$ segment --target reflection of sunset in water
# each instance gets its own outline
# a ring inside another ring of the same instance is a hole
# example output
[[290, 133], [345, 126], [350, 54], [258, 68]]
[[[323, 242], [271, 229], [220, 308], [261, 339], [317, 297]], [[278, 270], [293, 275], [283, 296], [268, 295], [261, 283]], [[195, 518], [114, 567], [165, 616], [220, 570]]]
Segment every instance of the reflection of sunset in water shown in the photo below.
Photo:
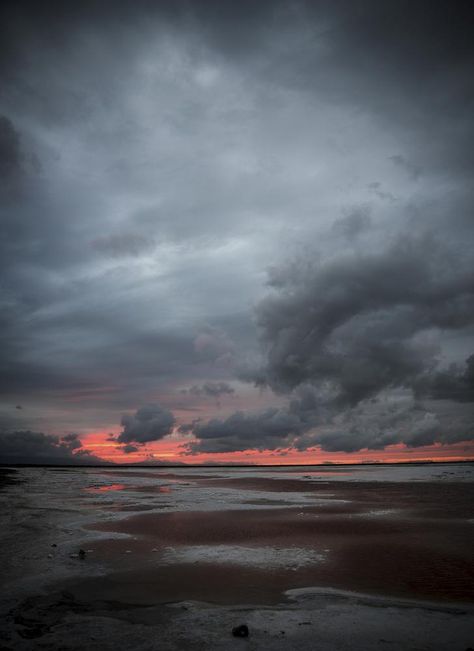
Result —
[[158, 486], [147, 485], [143, 486], [133, 486], [120, 483], [115, 483], [113, 484], [98, 486], [90, 486], [83, 489], [86, 493], [103, 493], [126, 490], [134, 492], [154, 492], [165, 493], [167, 494], [171, 492], [171, 486], [166, 485]]
[[82, 489], [86, 492], [93, 493], [102, 493], [112, 491], [116, 491], [123, 490], [126, 488], [126, 484], [117, 483], [108, 485], [100, 486], [93, 486]]

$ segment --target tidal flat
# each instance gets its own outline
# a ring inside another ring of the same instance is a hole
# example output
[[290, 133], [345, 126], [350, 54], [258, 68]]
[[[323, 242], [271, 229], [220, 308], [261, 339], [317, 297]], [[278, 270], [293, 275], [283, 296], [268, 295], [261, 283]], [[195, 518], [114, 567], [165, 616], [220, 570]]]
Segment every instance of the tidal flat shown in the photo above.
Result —
[[[3, 468], [1, 491], [1, 616], [0, 645], [1, 651], [31, 649], [128, 649], [132, 650], [213, 649], [414, 649], [466, 649], [474, 645], [474, 464], [458, 464], [278, 467], [140, 468]], [[232, 637], [233, 627], [247, 624], [249, 637]]]

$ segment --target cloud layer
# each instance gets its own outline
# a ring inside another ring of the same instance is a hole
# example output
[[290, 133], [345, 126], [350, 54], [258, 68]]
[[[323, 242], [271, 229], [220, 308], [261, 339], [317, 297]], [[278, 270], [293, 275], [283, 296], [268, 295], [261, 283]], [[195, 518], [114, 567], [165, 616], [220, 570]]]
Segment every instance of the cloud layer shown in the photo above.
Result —
[[4, 1], [0, 9], [0, 287], [1, 378], [0, 428], [6, 435], [27, 430], [61, 438], [65, 432], [115, 431], [124, 412], [119, 442], [129, 455], [180, 430], [191, 453], [322, 445], [326, 450], [375, 448], [402, 441], [410, 445], [472, 439], [472, 356], [474, 349], [472, 247], [474, 236], [472, 174], [474, 166], [472, 5], [468, 2], [388, 1], [337, 2], [304, 0], [124, 2], [41, 3]]
[[[474, 430], [470, 422], [474, 412], [455, 403], [474, 403], [473, 356], [467, 358], [465, 369], [454, 363], [439, 371], [443, 341], [453, 333], [471, 333], [474, 326], [474, 277], [469, 249], [460, 245], [453, 250], [433, 237], [401, 237], [384, 249], [374, 252], [361, 247], [317, 262], [304, 258], [271, 273], [270, 284], [275, 291], [256, 308], [265, 358], [264, 366], [254, 370], [254, 381], [281, 394], [305, 393], [304, 399], [293, 399], [285, 409], [248, 415], [238, 412], [222, 421], [214, 420], [193, 430], [201, 442], [189, 446], [192, 451], [220, 452], [245, 449], [253, 439], [256, 449], [295, 446], [300, 449], [317, 445], [328, 451], [355, 451], [363, 448], [376, 449], [400, 442], [413, 446], [471, 440]], [[442, 418], [437, 405], [448, 403], [449, 416]], [[246, 378], [251, 379], [251, 371], [246, 370]], [[315, 429], [313, 435], [300, 435]]]
[[175, 419], [171, 411], [157, 404], [149, 404], [138, 409], [134, 415], [123, 415], [122, 422], [123, 429], [116, 440], [120, 443], [131, 444], [129, 443], [142, 444], [159, 440], [170, 434], [175, 423]]
[[68, 434], [61, 438], [37, 432], [27, 430], [21, 431], [0, 432], [0, 463], [4, 465], [17, 464], [29, 464], [86, 465], [103, 464], [103, 460], [93, 455], [90, 451], [83, 449], [77, 434]]

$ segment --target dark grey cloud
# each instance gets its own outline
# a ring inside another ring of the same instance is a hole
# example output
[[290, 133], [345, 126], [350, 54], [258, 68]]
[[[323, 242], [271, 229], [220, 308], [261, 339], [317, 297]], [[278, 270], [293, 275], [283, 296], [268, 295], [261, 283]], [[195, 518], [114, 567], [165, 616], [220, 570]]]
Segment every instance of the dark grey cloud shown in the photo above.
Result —
[[464, 368], [456, 364], [451, 364], [447, 369], [434, 373], [422, 378], [415, 386], [415, 390], [419, 396], [427, 396], [434, 400], [446, 400], [454, 402], [474, 402], [474, 355], [466, 359]]
[[242, 412], [236, 412], [224, 420], [218, 419], [211, 419], [208, 423], [195, 425], [193, 432], [200, 441], [189, 443], [187, 447], [190, 454], [205, 452], [217, 453], [235, 451], [242, 451], [250, 448], [259, 450], [279, 448], [288, 440], [291, 435], [298, 434], [301, 430], [301, 423], [299, 418], [284, 409], [270, 408], [262, 412], [255, 414], [250, 414]]
[[91, 244], [93, 248], [110, 256], [115, 257], [137, 256], [144, 251], [152, 249], [154, 245], [153, 241], [140, 234], [130, 233], [121, 233], [95, 239]]
[[[335, 234], [347, 238], [347, 240], [352, 241], [369, 228], [370, 228], [372, 221], [370, 215], [370, 208], [367, 206], [358, 206], [348, 214], [334, 221], [332, 228]], [[374, 184], [378, 187], [379, 184]]]
[[130, 454], [139, 451], [140, 448], [138, 446], [130, 444], [126, 444], [128, 445], [125, 445], [120, 448], [125, 454]]
[[[184, 387], [229, 384], [238, 376], [270, 388], [267, 409], [278, 409], [280, 428], [266, 440], [272, 446], [280, 439], [304, 446], [318, 429], [320, 436], [348, 432], [350, 422], [335, 422], [337, 409], [355, 421], [358, 407], [373, 424], [373, 441], [380, 441], [375, 422], [383, 416], [367, 406], [385, 392], [411, 391], [420, 413], [439, 413], [442, 402], [463, 432], [470, 393], [463, 363], [472, 353], [472, 281], [468, 256], [474, 238], [472, 172], [474, 50], [470, 32], [471, 2], [392, 2], [208, 1], [37, 3], [4, 1], [0, 9], [0, 176], [1, 370], [2, 410], [21, 403], [29, 417], [25, 428], [59, 432], [113, 427], [119, 414], [160, 398], [167, 404]], [[273, 418], [266, 409], [240, 417], [246, 433], [261, 420], [265, 429]], [[311, 392], [318, 406], [301, 416], [291, 400], [301, 401], [302, 391]], [[130, 419], [121, 436], [143, 425]], [[46, 413], [55, 415], [52, 423], [34, 424]], [[270, 266], [270, 297], [265, 275]], [[404, 423], [416, 417], [408, 409]]]
[[20, 147], [20, 140], [19, 135], [12, 123], [6, 116], [0, 116], [0, 177], [2, 184], [6, 185], [15, 180], [22, 173], [22, 165], [23, 159]]
[[82, 447], [82, 444], [77, 433], [70, 433], [65, 435], [61, 438], [61, 442], [62, 444], [66, 444], [69, 449], [71, 450], [78, 449]]
[[171, 411], [157, 404], [148, 404], [138, 409], [134, 415], [124, 415], [121, 422], [123, 427], [122, 431], [117, 438], [118, 443], [131, 443], [142, 444], [159, 440], [170, 434], [175, 423], [175, 419]]
[[197, 419], [194, 419], [190, 422], [186, 423], [182, 423], [182, 424], [178, 426], [178, 432], [185, 435], [192, 434], [195, 428], [202, 422], [200, 418], [195, 418]]
[[258, 320], [269, 360], [264, 371], [264, 382], [276, 390], [291, 389], [305, 382], [331, 382], [335, 401], [342, 405], [354, 404], [388, 387], [412, 386], [414, 381], [434, 363], [437, 351], [416, 336], [433, 328], [459, 330], [474, 326], [474, 278], [469, 252], [451, 251], [433, 238], [410, 238], [404, 237], [386, 249], [373, 253], [345, 255], [312, 268], [308, 266], [296, 279], [292, 269], [285, 286], [280, 275], [276, 294], [266, 299], [258, 308]]
[[474, 411], [472, 403], [453, 409], [452, 404], [416, 400], [410, 392], [384, 391], [374, 399], [361, 401], [356, 407], [336, 410], [333, 403], [326, 403], [307, 387], [304, 398], [294, 398], [280, 408], [251, 413], [236, 412], [225, 419], [214, 419], [206, 423], [198, 422], [190, 424], [186, 431], [193, 431], [199, 440], [188, 443], [186, 447], [189, 454], [234, 452], [247, 449], [276, 450], [291, 448], [302, 451], [318, 447], [327, 452], [356, 452], [363, 449], [380, 450], [388, 446], [402, 443], [411, 449], [436, 443], [443, 445], [474, 440]]
[[[474, 409], [451, 411], [448, 418], [442, 418], [434, 404], [438, 401], [474, 403], [473, 378], [473, 355], [469, 357], [463, 370], [454, 364], [444, 370], [439, 370], [440, 343], [445, 333], [471, 331], [474, 327], [474, 277], [468, 248], [460, 246], [455, 251], [431, 237], [404, 237], [376, 252], [345, 253], [313, 264], [306, 260], [272, 271], [270, 282], [275, 291], [258, 306], [257, 313], [265, 355], [265, 365], [254, 373], [254, 381], [283, 395], [300, 391], [300, 397], [277, 411], [279, 426], [268, 440], [265, 425], [273, 413], [235, 414], [224, 420], [200, 424], [193, 430], [201, 442], [190, 446], [192, 452], [243, 450], [253, 438], [256, 449], [292, 446], [303, 449], [317, 445], [328, 451], [355, 451], [363, 448], [378, 449], [401, 442], [413, 447], [439, 442], [446, 443], [472, 439], [474, 431], [468, 420], [474, 416]], [[410, 398], [400, 402], [396, 395], [399, 390], [408, 392]], [[438, 332], [438, 342], [429, 336]]]
[[364, 449], [379, 450], [391, 445], [402, 443], [411, 449], [436, 443], [441, 444], [449, 444], [472, 440], [474, 436], [473, 418], [474, 412], [472, 405], [454, 409], [435, 403], [418, 402], [410, 395], [396, 396], [388, 394], [371, 403], [362, 403], [357, 409], [349, 410], [333, 419], [330, 425], [308, 433], [297, 442], [296, 447], [301, 449], [318, 444], [324, 450], [331, 452], [341, 451], [352, 452]]
[[198, 440], [189, 442], [186, 446], [188, 454], [197, 454], [202, 452], [217, 453], [240, 451], [251, 449], [263, 450], [268, 449], [276, 449], [295, 446], [300, 436], [309, 430], [321, 421], [322, 415], [314, 393], [310, 387], [302, 386], [296, 393], [289, 404], [279, 407], [273, 407], [256, 412], [248, 412], [238, 411], [223, 419], [212, 419], [207, 422], [195, 421], [182, 427], [183, 432], [192, 431]]
[[202, 396], [214, 398], [218, 398], [224, 395], [231, 395], [235, 393], [235, 389], [227, 382], [206, 382], [201, 385], [194, 385], [184, 391], [194, 396]]
[[82, 445], [76, 434], [70, 434], [63, 437], [54, 436], [28, 430], [21, 431], [6, 431], [0, 432], [0, 463], [4, 465], [15, 464], [61, 464], [90, 465], [104, 462], [86, 449], [82, 449]]

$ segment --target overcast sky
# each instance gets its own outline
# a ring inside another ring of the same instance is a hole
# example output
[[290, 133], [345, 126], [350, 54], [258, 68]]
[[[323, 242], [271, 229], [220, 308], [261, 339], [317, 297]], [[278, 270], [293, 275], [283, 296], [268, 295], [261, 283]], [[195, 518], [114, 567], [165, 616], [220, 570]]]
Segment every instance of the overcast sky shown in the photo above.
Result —
[[363, 452], [369, 458], [388, 447], [458, 446], [473, 457], [474, 344], [473, 85], [472, 2], [395, 1], [139, 2], [3, 2], [0, 42], [1, 358], [0, 457], [7, 460], [90, 459], [96, 451], [85, 443], [100, 440], [128, 460], [140, 460], [172, 440], [184, 461], [194, 463], [205, 453], [224, 459], [247, 450], [268, 450], [291, 457], [292, 451]]

